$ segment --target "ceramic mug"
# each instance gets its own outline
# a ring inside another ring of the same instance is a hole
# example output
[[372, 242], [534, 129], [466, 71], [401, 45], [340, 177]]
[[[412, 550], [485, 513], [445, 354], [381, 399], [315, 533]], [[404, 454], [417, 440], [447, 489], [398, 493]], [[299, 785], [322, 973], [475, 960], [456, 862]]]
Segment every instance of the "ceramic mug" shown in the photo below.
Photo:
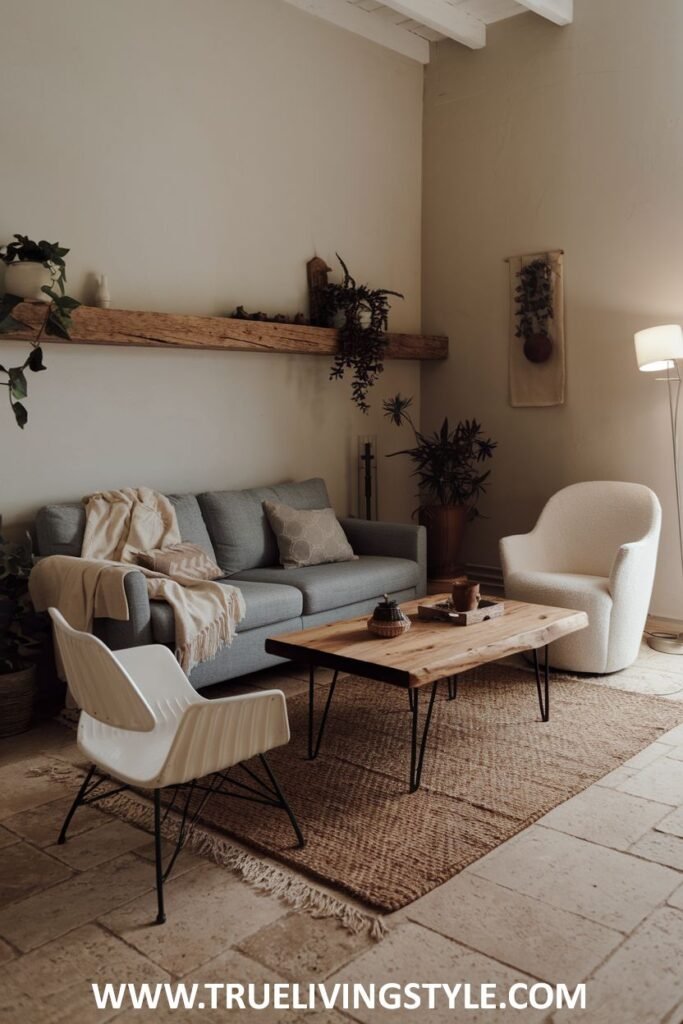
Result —
[[471, 581], [465, 576], [454, 579], [452, 586], [452, 603], [456, 611], [463, 612], [475, 610], [478, 607], [480, 599], [480, 584]]

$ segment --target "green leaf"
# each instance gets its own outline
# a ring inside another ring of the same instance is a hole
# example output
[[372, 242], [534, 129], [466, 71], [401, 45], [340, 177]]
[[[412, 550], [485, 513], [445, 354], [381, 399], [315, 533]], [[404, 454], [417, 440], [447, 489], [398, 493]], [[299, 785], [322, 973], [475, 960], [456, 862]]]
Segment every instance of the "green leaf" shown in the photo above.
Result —
[[27, 394], [27, 382], [22, 368], [18, 367], [9, 368], [9, 379], [10, 391], [12, 398], [17, 399], [25, 398]]
[[19, 402], [12, 402], [12, 406], [17, 424], [22, 430], [28, 421], [28, 413], [25, 407]]
[[5, 294], [0, 300], [0, 333], [14, 333], [24, 326], [11, 315], [13, 309], [24, 301], [21, 297], [9, 294]]
[[79, 307], [81, 304], [80, 302], [67, 295], [57, 297], [55, 304], [62, 310], [73, 310]]
[[69, 332], [70, 319], [67, 315], [61, 314], [59, 309], [51, 308], [48, 314], [45, 325], [45, 331], [47, 335], [59, 337], [65, 340], [71, 340]]
[[45, 370], [46, 368], [43, 362], [43, 354], [42, 349], [39, 345], [38, 347], [33, 348], [27, 360], [26, 364], [31, 371], [36, 372]]
[[0, 322], [0, 334], [13, 334], [23, 329], [25, 325], [20, 322], [11, 316], [8, 316], [1, 321]]

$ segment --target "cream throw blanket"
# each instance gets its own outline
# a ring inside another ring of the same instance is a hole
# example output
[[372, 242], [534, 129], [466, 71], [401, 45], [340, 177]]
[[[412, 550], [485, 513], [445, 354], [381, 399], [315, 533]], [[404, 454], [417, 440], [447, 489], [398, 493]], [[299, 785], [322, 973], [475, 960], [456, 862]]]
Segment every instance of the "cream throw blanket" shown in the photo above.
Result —
[[74, 628], [91, 631], [93, 617], [103, 615], [126, 620], [129, 614], [124, 588], [124, 575], [134, 569], [146, 577], [149, 599], [167, 602], [172, 607], [175, 623], [175, 654], [186, 673], [197, 664], [215, 657], [221, 647], [232, 642], [236, 625], [245, 615], [242, 593], [234, 586], [177, 575], [169, 577], [135, 564], [138, 553], [181, 542], [175, 511], [168, 498], [148, 488], [125, 489], [97, 493], [85, 499], [86, 523], [81, 558], [50, 556], [40, 561], [31, 572], [30, 592], [37, 611], [56, 606]]

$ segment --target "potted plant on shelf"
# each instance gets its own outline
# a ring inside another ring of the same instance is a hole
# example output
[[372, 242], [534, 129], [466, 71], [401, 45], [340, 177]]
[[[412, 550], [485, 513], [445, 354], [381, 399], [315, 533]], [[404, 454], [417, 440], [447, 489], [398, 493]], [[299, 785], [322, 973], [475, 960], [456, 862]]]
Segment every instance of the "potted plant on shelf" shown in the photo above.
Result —
[[369, 409], [367, 398], [369, 390], [376, 382], [383, 369], [383, 361], [390, 306], [388, 296], [404, 297], [401, 293], [385, 289], [373, 289], [366, 285], [358, 285], [341, 257], [337, 254], [344, 275], [341, 283], [327, 283], [317, 288], [314, 295], [317, 326], [337, 327], [339, 339], [339, 348], [330, 371], [330, 379], [343, 379], [346, 369], [353, 370], [352, 387], [352, 400], [362, 412], [367, 413]]
[[18, 426], [23, 429], [28, 419], [28, 413], [22, 401], [27, 395], [26, 369], [37, 372], [45, 369], [40, 341], [43, 333], [70, 341], [71, 315], [81, 303], [65, 294], [66, 270], [64, 257], [70, 250], [42, 240], [36, 243], [27, 237], [16, 234], [14, 242], [0, 248], [0, 259], [6, 264], [5, 279], [5, 293], [0, 299], [0, 334], [10, 335], [25, 329], [25, 325], [12, 314], [22, 302], [34, 300], [48, 304], [45, 318], [36, 338], [31, 343], [31, 350], [25, 361], [19, 366], [7, 368], [0, 366], [0, 371], [7, 379], [0, 384], [7, 387], [10, 404]]
[[0, 737], [17, 734], [28, 729], [34, 713], [37, 691], [37, 661], [43, 649], [48, 633], [44, 618], [33, 611], [28, 592], [28, 579], [33, 563], [30, 541], [21, 544], [8, 542], [0, 535]]
[[553, 343], [548, 326], [554, 315], [552, 280], [553, 269], [548, 258], [540, 257], [521, 267], [517, 275], [520, 282], [515, 289], [516, 315], [516, 337], [524, 340], [523, 352], [526, 358], [533, 363], [544, 363], [551, 357]]
[[466, 524], [480, 514], [477, 507], [479, 499], [486, 490], [490, 470], [484, 470], [482, 464], [492, 456], [497, 443], [484, 436], [481, 426], [476, 420], [463, 420], [451, 430], [447, 416], [440, 429], [431, 434], [425, 434], [417, 430], [408, 411], [413, 399], [398, 395], [384, 402], [384, 413], [397, 427], [407, 421], [413, 431], [416, 446], [392, 453], [388, 457], [407, 454], [414, 464], [413, 474], [418, 478], [421, 503], [418, 510], [421, 523], [426, 526], [428, 537], [428, 573], [433, 578], [451, 577], [456, 574]]

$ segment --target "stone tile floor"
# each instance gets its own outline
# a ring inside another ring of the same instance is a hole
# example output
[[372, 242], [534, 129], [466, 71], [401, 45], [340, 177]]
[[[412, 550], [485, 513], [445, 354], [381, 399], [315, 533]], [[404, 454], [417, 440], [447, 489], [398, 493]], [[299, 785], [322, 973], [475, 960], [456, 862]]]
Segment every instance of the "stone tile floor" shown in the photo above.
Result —
[[[387, 919], [388, 933], [380, 943], [349, 933], [332, 920], [310, 918], [255, 890], [227, 871], [189, 853], [182, 854], [167, 887], [168, 924], [160, 928], [151, 924], [155, 908], [149, 835], [93, 808], [78, 811], [67, 846], [54, 845], [69, 799], [63, 786], [41, 773], [51, 756], [68, 756], [75, 748], [73, 732], [52, 721], [23, 735], [0, 742], [0, 1023], [5, 1024], [87, 1024], [100, 1021], [207, 1022], [233, 1020], [266, 1024], [341, 1024], [345, 1021], [374, 1022], [545, 1021], [554, 1024], [583, 1020], [596, 1024], [682, 1024], [683, 1011], [683, 724], [436, 890]], [[282, 981], [377, 982], [400, 981], [495, 982], [504, 987], [516, 981], [576, 984], [587, 981], [587, 1011], [389, 1011], [319, 1012], [279, 1011], [96, 1010], [92, 1001], [89, 981], [154, 982], [183, 979], [193, 982], [234, 980], [244, 984]], [[647, 652], [633, 675], [633, 690], [669, 693], [677, 701], [683, 691], [683, 670], [667, 659], [664, 678]], [[291, 667], [246, 678], [240, 686], [280, 686], [290, 694], [305, 686], [304, 674]]]

